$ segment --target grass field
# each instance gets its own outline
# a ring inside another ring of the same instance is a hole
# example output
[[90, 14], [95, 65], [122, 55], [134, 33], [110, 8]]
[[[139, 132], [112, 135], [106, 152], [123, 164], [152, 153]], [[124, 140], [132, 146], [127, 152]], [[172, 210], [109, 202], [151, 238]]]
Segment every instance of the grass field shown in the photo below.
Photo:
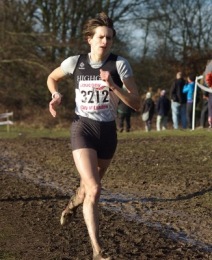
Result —
[[[23, 137], [28, 138], [35, 137], [66, 138], [70, 136], [70, 132], [69, 127], [63, 128], [65, 127], [57, 127], [47, 128], [36, 126], [38, 127], [22, 126], [24, 127], [18, 126], [14, 126], [10, 127], [10, 131], [8, 133], [7, 131], [7, 127], [5, 126], [1, 126], [0, 129], [0, 138], [12, 138]], [[158, 131], [152, 130], [151, 132], [147, 133], [143, 130], [134, 130], [129, 133], [124, 132], [122, 133], [118, 133], [118, 136], [120, 139], [129, 137], [130, 138], [142, 136], [148, 137], [149, 136], [154, 137], [175, 136], [202, 136], [200, 135], [207, 136], [212, 136], [212, 131], [208, 131], [207, 127], [206, 129], [182, 130], [174, 130], [172, 129], [164, 131], [156, 132]]]

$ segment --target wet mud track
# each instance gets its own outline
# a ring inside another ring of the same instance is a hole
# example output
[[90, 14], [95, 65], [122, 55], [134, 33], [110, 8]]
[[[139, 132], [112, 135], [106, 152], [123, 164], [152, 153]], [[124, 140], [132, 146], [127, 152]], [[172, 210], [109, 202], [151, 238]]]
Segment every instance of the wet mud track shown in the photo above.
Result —
[[[211, 189], [211, 144], [203, 137], [189, 137], [143, 138], [136, 139], [120, 139], [117, 151], [103, 182], [103, 189], [100, 204], [100, 222], [101, 240], [105, 250], [115, 259], [125, 260], [166, 259], [212, 259], [211, 204], [212, 200]], [[1, 153], [0, 158], [0, 259], [34, 260], [39, 259], [65, 260], [72, 259], [88, 260], [93, 258], [86, 228], [83, 219], [81, 208], [77, 211], [77, 215], [69, 227], [61, 227], [59, 223], [60, 215], [70, 196], [78, 185], [79, 179], [72, 158], [68, 139], [22, 139], [0, 140]]]

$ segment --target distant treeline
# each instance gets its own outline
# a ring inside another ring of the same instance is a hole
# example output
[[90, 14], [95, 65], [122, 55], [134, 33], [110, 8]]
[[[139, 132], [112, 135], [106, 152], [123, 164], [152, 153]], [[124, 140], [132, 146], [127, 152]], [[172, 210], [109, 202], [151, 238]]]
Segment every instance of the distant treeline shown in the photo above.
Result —
[[[211, 16], [212, 10], [211, 2], [207, 0], [168, 1], [136, 0], [129, 1], [121, 0], [106, 1], [84, 0], [51, 0], [15, 0], [9, 0], [0, 2], [0, 11], [2, 16], [0, 20], [0, 51], [1, 55], [0, 64], [0, 110], [13, 110], [16, 115], [30, 114], [30, 109], [37, 107], [41, 109], [46, 108], [51, 97], [46, 86], [46, 79], [51, 70], [60, 65], [61, 61], [71, 55], [87, 52], [88, 48], [82, 37], [82, 29], [86, 19], [104, 10], [113, 19], [117, 33], [113, 51], [117, 54], [122, 55], [128, 59], [132, 65], [141, 96], [150, 88], [155, 92], [162, 87], [168, 91], [177, 71], [181, 70], [186, 73], [193, 72], [197, 75], [202, 75], [207, 60], [211, 58], [212, 48], [212, 37], [211, 32], [212, 20]], [[67, 111], [73, 111], [74, 103], [73, 97], [74, 93], [72, 79], [70, 78], [60, 84], [60, 90], [63, 95], [63, 116], [67, 115]]]

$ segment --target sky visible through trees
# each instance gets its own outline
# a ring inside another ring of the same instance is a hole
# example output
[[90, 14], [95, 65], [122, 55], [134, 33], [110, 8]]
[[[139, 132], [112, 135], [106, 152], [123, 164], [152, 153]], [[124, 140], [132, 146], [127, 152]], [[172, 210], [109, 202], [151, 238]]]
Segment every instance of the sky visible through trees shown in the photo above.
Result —
[[[91, 0], [30, 0], [9, 0], [0, 2], [0, 11], [1, 15], [0, 24], [1, 31], [0, 36], [0, 52], [1, 56], [0, 69], [0, 88], [1, 100], [0, 107], [12, 108], [23, 112], [24, 107], [31, 107], [36, 106], [45, 107], [50, 98], [46, 86], [46, 79], [49, 72], [60, 64], [66, 57], [87, 51], [87, 46], [82, 40], [82, 28], [85, 21], [100, 11], [105, 11], [114, 20], [117, 36], [113, 49], [114, 52], [129, 59], [134, 71], [141, 96], [151, 87], [155, 92], [159, 88], [169, 89], [177, 70], [182, 70], [186, 73], [193, 72], [199, 76], [203, 71], [207, 60], [211, 58], [212, 48], [212, 20], [211, 16], [212, 10], [212, 3], [208, 0], [133, 0], [129, 1], [123, 0], [102, 0], [97, 1]], [[68, 109], [74, 108], [70, 105], [70, 99], [73, 95], [72, 81], [70, 78], [64, 85], [64, 102]]]

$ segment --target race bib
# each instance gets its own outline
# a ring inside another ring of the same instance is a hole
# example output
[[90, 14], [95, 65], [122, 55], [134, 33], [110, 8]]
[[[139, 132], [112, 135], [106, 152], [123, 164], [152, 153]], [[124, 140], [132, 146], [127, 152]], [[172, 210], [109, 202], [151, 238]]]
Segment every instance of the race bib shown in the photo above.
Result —
[[110, 98], [109, 97], [109, 88], [104, 81], [100, 80], [93, 80], [89, 81], [80, 81], [79, 84], [79, 95], [80, 109], [83, 111], [92, 113], [93, 112], [97, 112], [104, 111], [109, 109]]

